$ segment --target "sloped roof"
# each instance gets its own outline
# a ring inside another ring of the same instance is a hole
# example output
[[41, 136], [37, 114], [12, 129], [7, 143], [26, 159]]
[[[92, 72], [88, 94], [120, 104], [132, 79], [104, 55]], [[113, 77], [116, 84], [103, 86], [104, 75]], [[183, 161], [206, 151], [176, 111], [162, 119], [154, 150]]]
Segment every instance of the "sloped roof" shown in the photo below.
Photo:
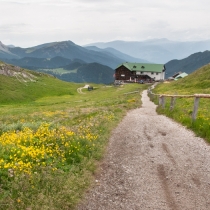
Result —
[[173, 79], [175, 80], [179, 80], [177, 79], [183, 78], [187, 76], [188, 76], [188, 74], [184, 72], [180, 74]]
[[123, 63], [119, 65], [116, 69], [123, 65], [124, 66], [129, 70], [131, 71], [148, 72], [162, 72], [163, 69], [165, 69], [164, 64], [159, 64], [143, 63], [133, 63], [125, 62], [127, 63]]

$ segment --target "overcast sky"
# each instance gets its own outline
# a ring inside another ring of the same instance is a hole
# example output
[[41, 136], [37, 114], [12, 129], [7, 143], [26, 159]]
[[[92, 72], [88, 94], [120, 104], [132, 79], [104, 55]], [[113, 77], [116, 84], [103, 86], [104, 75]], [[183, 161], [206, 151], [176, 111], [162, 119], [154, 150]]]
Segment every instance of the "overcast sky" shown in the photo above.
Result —
[[210, 0], [116, 0], [0, 0], [0, 40], [5, 44], [11, 44], [22, 47], [29, 47], [49, 42], [70, 40], [79, 45], [82, 45], [95, 42], [104, 42], [116, 40], [135, 41], [139, 41], [157, 38], [166, 38], [171, 40], [186, 41], [194, 41], [210, 39], [210, 11], [209, 13], [210, 4]]

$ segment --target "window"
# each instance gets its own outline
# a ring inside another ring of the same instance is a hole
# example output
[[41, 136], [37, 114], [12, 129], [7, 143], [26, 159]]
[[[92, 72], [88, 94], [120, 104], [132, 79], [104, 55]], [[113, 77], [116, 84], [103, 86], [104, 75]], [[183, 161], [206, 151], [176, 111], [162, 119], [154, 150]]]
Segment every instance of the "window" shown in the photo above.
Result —
[[159, 73], [156, 73], [157, 76]]
[[155, 72], [151, 72], [152, 76], [154, 73]]

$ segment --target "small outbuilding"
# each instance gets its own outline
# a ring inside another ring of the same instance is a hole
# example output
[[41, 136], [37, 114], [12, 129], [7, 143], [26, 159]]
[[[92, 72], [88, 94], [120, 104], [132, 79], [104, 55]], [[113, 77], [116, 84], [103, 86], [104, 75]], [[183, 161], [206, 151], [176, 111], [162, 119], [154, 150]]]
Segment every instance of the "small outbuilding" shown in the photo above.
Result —
[[181, 73], [174, 78], [174, 80], [177, 80], [185, 77], [189, 75], [188, 74], [184, 72], [182, 73]]

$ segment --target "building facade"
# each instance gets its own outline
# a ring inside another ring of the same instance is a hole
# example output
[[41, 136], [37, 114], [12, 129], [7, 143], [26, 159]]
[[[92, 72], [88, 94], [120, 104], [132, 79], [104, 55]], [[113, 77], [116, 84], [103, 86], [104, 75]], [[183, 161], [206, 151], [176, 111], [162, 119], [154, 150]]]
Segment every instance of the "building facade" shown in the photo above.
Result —
[[142, 81], [146, 82], [149, 81], [155, 81], [164, 80], [165, 78], [165, 69], [166, 71], [165, 65], [161, 64], [140, 63], [133, 63], [125, 62], [127, 63], [123, 63], [116, 68], [115, 71], [115, 81], [134, 82], [138, 82]]

